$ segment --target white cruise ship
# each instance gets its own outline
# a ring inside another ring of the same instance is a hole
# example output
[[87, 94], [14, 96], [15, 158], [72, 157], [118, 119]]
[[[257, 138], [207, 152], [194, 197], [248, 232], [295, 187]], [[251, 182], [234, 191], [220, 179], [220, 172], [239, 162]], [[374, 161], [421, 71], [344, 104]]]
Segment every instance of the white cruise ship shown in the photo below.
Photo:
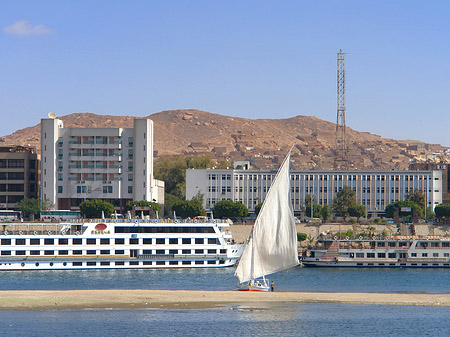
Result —
[[450, 268], [450, 237], [430, 236], [376, 236], [342, 237], [326, 235], [318, 239], [316, 244], [308, 250], [302, 260], [303, 265], [309, 267], [398, 267], [421, 268], [431, 268], [435, 267]]
[[233, 266], [242, 254], [243, 245], [234, 243], [230, 232], [225, 230], [230, 226], [226, 220], [130, 220], [97, 219], [56, 223], [0, 223], [0, 270], [54, 270], [77, 269], [103, 269], [186, 268], [212, 268]]

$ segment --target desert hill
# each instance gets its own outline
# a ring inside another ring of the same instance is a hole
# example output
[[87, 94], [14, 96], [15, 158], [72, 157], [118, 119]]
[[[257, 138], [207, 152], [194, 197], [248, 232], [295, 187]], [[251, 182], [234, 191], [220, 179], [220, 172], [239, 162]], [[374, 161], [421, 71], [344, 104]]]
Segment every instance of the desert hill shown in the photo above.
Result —
[[[285, 119], [252, 119], [224, 116], [203, 111], [190, 109], [191, 110], [174, 110], [158, 112], [145, 117], [154, 120], [154, 148], [158, 156], [209, 153], [219, 159], [227, 158], [231, 161], [250, 160], [254, 168], [273, 169], [277, 167], [292, 144], [296, 144], [293, 156], [293, 167], [300, 169], [333, 169], [333, 151], [335, 139], [335, 124], [312, 116], [297, 116]], [[406, 169], [411, 158], [418, 154], [430, 154], [444, 148], [436, 144], [428, 144], [418, 141], [401, 141], [383, 138], [376, 135], [347, 128], [347, 138], [351, 168], [356, 169]], [[133, 128], [133, 119], [143, 117], [98, 115], [91, 113], [75, 113], [60, 117], [66, 127], [117, 128]], [[40, 124], [16, 131], [10, 135], [3, 137], [4, 144], [31, 145], [40, 150]]]

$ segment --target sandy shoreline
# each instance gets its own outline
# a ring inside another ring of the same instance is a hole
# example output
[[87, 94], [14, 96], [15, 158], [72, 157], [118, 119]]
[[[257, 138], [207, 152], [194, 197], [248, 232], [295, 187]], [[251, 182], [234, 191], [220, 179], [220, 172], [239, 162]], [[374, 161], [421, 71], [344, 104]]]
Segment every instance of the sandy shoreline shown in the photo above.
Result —
[[450, 306], [450, 295], [432, 294], [361, 293], [326, 293], [292, 292], [256, 293], [229, 291], [213, 291], [129, 290], [114, 289], [110, 290], [85, 290], [49, 291], [35, 290], [13, 291], [0, 291], [0, 310], [53, 310], [121, 308], [125, 309], [142, 308], [177, 309], [210, 308], [222, 305], [235, 304], [258, 305], [262, 306], [266, 303], [337, 303], [383, 305], [410, 305], [433, 306]]

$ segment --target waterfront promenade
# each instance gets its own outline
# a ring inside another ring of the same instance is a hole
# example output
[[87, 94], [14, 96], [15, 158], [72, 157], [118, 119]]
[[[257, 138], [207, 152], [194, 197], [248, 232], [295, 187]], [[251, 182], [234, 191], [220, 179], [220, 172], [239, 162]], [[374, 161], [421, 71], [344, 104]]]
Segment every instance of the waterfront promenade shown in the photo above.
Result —
[[387, 293], [346, 293], [290, 292], [257, 293], [253, 292], [223, 291], [147, 290], [134, 290], [113, 289], [109, 290], [36, 290], [0, 291], [0, 310], [57, 310], [80, 309], [100, 309], [115, 308], [128, 309], [147, 308], [170, 309], [195, 309], [210, 308], [223, 305], [247, 305], [263, 307], [265, 303], [333, 303], [383, 305], [443, 306], [450, 306], [450, 295], [444, 294], [409, 294]]

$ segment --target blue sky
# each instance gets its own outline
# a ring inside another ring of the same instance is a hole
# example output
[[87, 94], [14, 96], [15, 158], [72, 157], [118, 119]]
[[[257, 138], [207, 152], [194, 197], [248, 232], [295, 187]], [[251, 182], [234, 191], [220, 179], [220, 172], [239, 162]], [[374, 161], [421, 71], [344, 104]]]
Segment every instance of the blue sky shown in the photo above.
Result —
[[91, 112], [99, 114], [145, 116], [163, 110], [193, 108], [226, 115], [250, 118], [284, 118], [300, 115], [315, 116], [332, 122], [336, 122], [336, 55], [341, 47], [346, 54], [347, 126], [360, 131], [365, 131], [396, 139], [416, 139], [450, 146], [450, 112], [450, 1], [362, 1], [242, 1], [187, 0], [155, 1], [87, 1], [38, 1], [2, 0], [0, 4], [0, 135], [9, 134], [18, 129], [36, 124], [51, 111], [60, 116], [76, 112]]

